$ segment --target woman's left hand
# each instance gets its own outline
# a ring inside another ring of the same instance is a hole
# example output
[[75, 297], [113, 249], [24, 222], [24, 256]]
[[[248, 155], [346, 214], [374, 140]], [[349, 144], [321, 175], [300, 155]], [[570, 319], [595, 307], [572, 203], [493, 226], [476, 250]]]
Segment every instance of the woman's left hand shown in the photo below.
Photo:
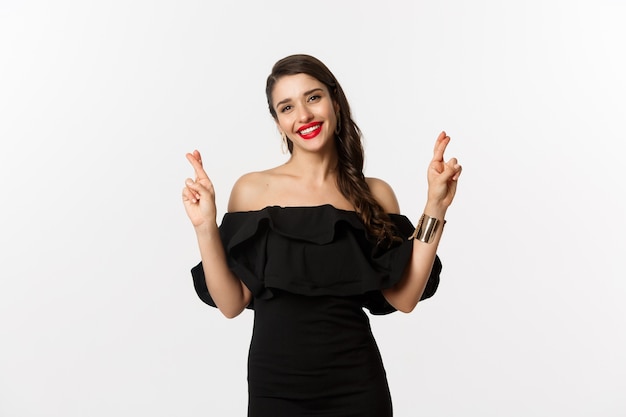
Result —
[[458, 178], [461, 174], [462, 168], [455, 157], [444, 162], [444, 152], [450, 140], [445, 131], [440, 133], [436, 141], [434, 149], [433, 158], [429, 166], [427, 175], [428, 183], [428, 199], [429, 203], [434, 204], [442, 208], [447, 209], [451, 204], [454, 198], [456, 191]]

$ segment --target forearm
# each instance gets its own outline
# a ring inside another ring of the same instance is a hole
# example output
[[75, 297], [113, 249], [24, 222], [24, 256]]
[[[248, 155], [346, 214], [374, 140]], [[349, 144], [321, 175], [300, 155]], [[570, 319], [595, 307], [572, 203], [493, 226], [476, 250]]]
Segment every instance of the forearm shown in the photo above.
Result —
[[249, 303], [251, 297], [249, 292], [238, 278], [233, 274], [228, 266], [222, 242], [221, 241], [218, 228], [216, 224], [212, 224], [208, 226], [200, 228], [196, 228], [196, 233], [201, 256], [203, 269], [207, 288], [219, 310], [228, 318], [233, 318], [242, 312]]
[[437, 218], [440, 222], [434, 234], [431, 243], [426, 243], [414, 238], [412, 255], [401, 280], [393, 287], [383, 291], [383, 293], [388, 302], [398, 310], [405, 312], [411, 312], [420, 300], [428, 282], [435, 259], [438, 247], [443, 231], [443, 226], [446, 210], [447, 209], [427, 204], [424, 212], [427, 216]]

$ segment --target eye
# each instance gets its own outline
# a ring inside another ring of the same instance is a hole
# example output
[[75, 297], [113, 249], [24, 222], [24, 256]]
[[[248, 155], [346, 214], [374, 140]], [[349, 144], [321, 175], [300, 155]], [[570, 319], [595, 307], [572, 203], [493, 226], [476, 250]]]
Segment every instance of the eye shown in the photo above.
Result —
[[287, 105], [283, 107], [280, 110], [281, 113], [284, 113], [292, 109], [292, 106], [291, 105]]
[[315, 101], [320, 101], [318, 100], [322, 97], [318, 95], [313, 95], [309, 97], [308, 101], [310, 102]]

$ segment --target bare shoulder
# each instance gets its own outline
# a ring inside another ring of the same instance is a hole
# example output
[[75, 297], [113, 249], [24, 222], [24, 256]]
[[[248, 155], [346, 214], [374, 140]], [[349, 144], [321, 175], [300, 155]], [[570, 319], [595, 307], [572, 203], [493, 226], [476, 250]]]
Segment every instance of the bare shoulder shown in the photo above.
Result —
[[387, 213], [399, 214], [400, 212], [399, 204], [396, 196], [391, 186], [383, 180], [377, 178], [367, 177], [366, 181], [374, 197]]
[[269, 179], [271, 175], [266, 171], [248, 173], [240, 177], [235, 183], [232, 189], [228, 205], [228, 212], [261, 210], [264, 206], [263, 196], [269, 184]]

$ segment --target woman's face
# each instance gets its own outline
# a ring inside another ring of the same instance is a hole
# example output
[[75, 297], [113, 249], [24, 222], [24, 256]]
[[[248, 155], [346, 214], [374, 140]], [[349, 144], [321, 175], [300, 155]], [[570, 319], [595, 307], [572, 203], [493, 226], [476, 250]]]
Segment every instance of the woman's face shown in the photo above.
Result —
[[324, 149], [334, 143], [334, 133], [337, 122], [336, 112], [339, 108], [332, 98], [326, 86], [315, 78], [305, 74], [282, 76], [275, 84], [272, 94], [273, 106], [277, 116], [276, 122], [280, 131], [285, 133], [293, 142], [295, 148], [311, 151]]

